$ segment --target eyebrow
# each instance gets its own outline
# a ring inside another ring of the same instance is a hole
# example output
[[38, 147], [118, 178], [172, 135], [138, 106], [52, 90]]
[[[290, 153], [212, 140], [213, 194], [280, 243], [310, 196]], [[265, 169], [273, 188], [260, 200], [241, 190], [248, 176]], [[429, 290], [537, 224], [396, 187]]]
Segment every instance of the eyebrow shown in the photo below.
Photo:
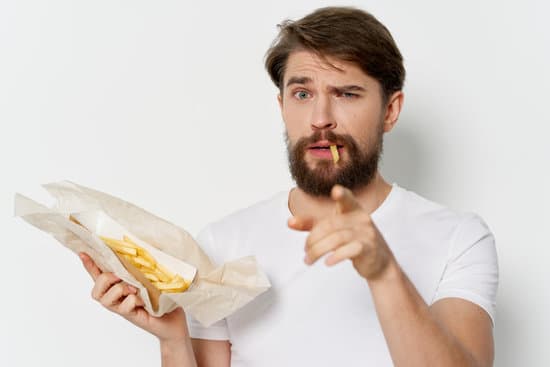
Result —
[[[337, 91], [365, 91], [367, 90], [363, 87], [358, 85], [345, 85], [341, 86], [330, 86], [329, 89]], [[312, 79], [309, 77], [292, 77], [286, 82], [286, 87], [288, 87], [294, 84], [301, 84], [305, 85], [312, 82]]]
[[329, 87], [332, 88], [335, 90], [346, 91], [366, 91], [366, 89], [364, 87], [356, 85], [343, 85], [345, 86], [333, 87]]
[[286, 86], [287, 87], [293, 84], [307, 84], [312, 82], [312, 79], [308, 77], [292, 77], [287, 81]]

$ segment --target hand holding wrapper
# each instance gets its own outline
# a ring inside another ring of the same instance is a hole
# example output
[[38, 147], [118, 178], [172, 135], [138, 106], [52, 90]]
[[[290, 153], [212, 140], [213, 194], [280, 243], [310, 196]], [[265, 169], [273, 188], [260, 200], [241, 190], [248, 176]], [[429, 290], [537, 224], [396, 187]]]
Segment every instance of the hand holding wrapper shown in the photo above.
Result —
[[[15, 207], [16, 215], [38, 228], [52, 235], [61, 243], [76, 253], [85, 252], [90, 256], [101, 270], [113, 272], [123, 280], [137, 288], [145, 304], [144, 308], [153, 316], [160, 316], [180, 306], [205, 326], [209, 325], [229, 315], [269, 288], [270, 284], [266, 276], [259, 268], [253, 256], [227, 262], [220, 266], [214, 265], [191, 236], [184, 230], [129, 203], [101, 192], [68, 182], [60, 182], [44, 186], [57, 200], [57, 207], [50, 209], [21, 195], [17, 194], [15, 198]], [[121, 238], [128, 236], [140, 246], [146, 249], [158, 262], [186, 280], [194, 280], [187, 291], [175, 293], [160, 293], [158, 300], [158, 308], [154, 307], [148, 294], [148, 290], [137, 277], [130, 273], [117, 256], [98, 236]], [[77, 224], [69, 219], [71, 215], [81, 224]]]

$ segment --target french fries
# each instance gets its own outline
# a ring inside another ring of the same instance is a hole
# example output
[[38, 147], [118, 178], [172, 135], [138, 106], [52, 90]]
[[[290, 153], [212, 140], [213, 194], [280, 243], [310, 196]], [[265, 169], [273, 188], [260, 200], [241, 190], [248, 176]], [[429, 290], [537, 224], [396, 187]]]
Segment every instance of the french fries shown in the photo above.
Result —
[[188, 282], [179, 275], [173, 273], [159, 263], [143, 248], [138, 245], [127, 236], [123, 236], [122, 240], [99, 236], [102, 241], [117, 254], [127, 260], [142, 273], [144, 277], [152, 283], [160, 292], [169, 293], [183, 292], [188, 289], [190, 282]]
[[334, 164], [336, 164], [339, 160], [339, 153], [336, 145], [330, 145], [330, 151], [331, 151]]

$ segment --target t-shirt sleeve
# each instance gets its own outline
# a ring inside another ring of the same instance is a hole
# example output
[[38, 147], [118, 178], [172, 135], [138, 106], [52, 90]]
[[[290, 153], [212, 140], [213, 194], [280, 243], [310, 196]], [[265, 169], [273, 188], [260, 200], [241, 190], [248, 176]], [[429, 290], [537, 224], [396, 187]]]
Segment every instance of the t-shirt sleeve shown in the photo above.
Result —
[[476, 304], [485, 310], [489, 314], [494, 326], [496, 309], [496, 299], [498, 284], [498, 263], [494, 237], [485, 222], [478, 216], [470, 213], [462, 222], [457, 230], [453, 243], [451, 247], [445, 269], [432, 303], [444, 298], [456, 297], [464, 299]]
[[[223, 319], [207, 327], [205, 327], [188, 313], [186, 313], [187, 321], [189, 332], [191, 338], [214, 340], [229, 340], [229, 334], [226, 319]], [[219, 265], [220, 258], [216, 251], [211, 226], [207, 226], [197, 235], [196, 240], [203, 250], [210, 258], [214, 262]]]

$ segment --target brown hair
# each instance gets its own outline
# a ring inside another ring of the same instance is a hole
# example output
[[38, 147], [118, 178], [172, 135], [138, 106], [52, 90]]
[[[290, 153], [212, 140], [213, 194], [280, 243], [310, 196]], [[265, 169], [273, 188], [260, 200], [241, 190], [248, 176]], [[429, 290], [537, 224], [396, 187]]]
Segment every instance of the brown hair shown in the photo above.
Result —
[[317, 10], [297, 21], [287, 20], [277, 26], [281, 30], [266, 54], [265, 66], [272, 80], [281, 91], [287, 61], [291, 51], [304, 50], [315, 52], [322, 58], [329, 56], [357, 64], [366, 74], [374, 78], [380, 83], [385, 103], [391, 94], [402, 89], [405, 77], [405, 70], [401, 53], [387, 28], [368, 12], [350, 7], [326, 7]]

